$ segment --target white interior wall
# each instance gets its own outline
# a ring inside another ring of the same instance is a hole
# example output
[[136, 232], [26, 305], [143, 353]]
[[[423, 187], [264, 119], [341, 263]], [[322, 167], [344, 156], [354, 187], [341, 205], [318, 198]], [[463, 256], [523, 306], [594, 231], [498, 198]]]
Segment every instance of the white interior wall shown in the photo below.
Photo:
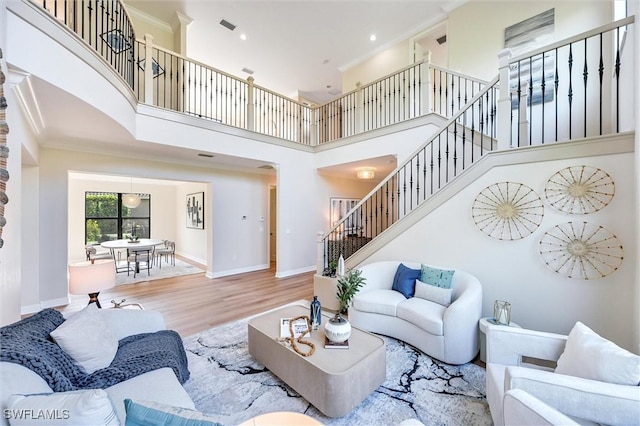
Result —
[[[487, 80], [494, 78], [498, 73], [498, 52], [504, 48], [504, 32], [505, 28], [550, 9], [555, 8], [555, 19], [553, 40], [557, 41], [611, 22], [613, 10], [612, 3], [608, 1], [594, 0], [581, 1], [578, 8], [576, 2], [556, 1], [546, 1], [524, 2], [472, 0], [450, 12], [447, 22], [448, 26], [449, 68]], [[473, 50], [468, 48], [474, 46]]]
[[404, 40], [366, 60], [343, 71], [342, 76], [342, 92], [346, 93], [355, 89], [358, 82], [364, 85], [404, 68], [410, 64], [410, 49], [408, 40]]
[[[89, 178], [84, 174], [80, 177], [76, 174], [70, 172], [69, 185], [68, 225], [69, 229], [68, 242], [68, 255], [69, 263], [77, 262], [85, 260], [84, 240], [85, 234], [84, 222], [85, 218], [84, 204], [86, 192], [115, 192], [126, 193], [131, 191], [132, 184], [128, 182], [119, 182], [111, 180], [98, 178], [94, 179]], [[156, 183], [145, 181], [137, 182], [133, 185], [134, 192], [150, 194], [151, 198], [150, 224], [151, 228], [150, 238], [176, 240], [178, 224], [177, 217], [178, 206], [183, 207], [185, 198], [177, 198], [176, 184]], [[199, 246], [182, 246], [183, 252], [187, 255], [191, 255], [191, 250], [195, 251], [202, 256], [207, 251], [204, 239]]]
[[[191, 182], [173, 191], [175, 195], [163, 196], [156, 193], [159, 202], [155, 206], [152, 198], [152, 218], [166, 213], [158, 211], [165, 204], [170, 204], [177, 198], [176, 206], [167, 212], [168, 218], [163, 227], [172, 228], [181, 239], [183, 246], [180, 250], [197, 259], [206, 251], [207, 275], [218, 276], [234, 273], [239, 269], [248, 270], [259, 269], [268, 264], [266, 232], [254, 229], [247, 231], [244, 227], [245, 222], [235, 220], [240, 212], [252, 218], [267, 216], [267, 201], [268, 188], [271, 178], [267, 176], [174, 165], [116, 157], [51, 149], [42, 149], [38, 185], [40, 189], [39, 209], [40, 232], [28, 228], [24, 229], [23, 238], [35, 238], [39, 243], [40, 252], [39, 277], [47, 277], [34, 282], [22, 282], [22, 292], [40, 291], [40, 307], [54, 306], [66, 303], [67, 293], [66, 266], [68, 262], [68, 223], [72, 218], [68, 212], [68, 205], [78, 204], [81, 211], [83, 191], [68, 183], [68, 170], [125, 176], [133, 174], [150, 179], [162, 179]], [[187, 225], [182, 214], [185, 193], [205, 189], [205, 229], [195, 236], [188, 232], [175, 230]], [[263, 247], [262, 250], [236, 250], [237, 258], [231, 263], [227, 257], [231, 243], [244, 247]], [[57, 241], [60, 249], [53, 252], [41, 241]], [[238, 200], [238, 194], [248, 194], [243, 201]], [[202, 239], [206, 239], [207, 248], [200, 247]], [[190, 251], [188, 243], [201, 248]], [[148, 190], [153, 193], [159, 189], [148, 186]], [[84, 234], [82, 229], [75, 229], [74, 233]], [[73, 193], [69, 194], [69, 187], [74, 188]], [[152, 224], [154, 236], [157, 228]]]
[[[213, 195], [211, 185], [201, 183], [187, 182], [180, 182], [175, 189], [175, 199], [173, 204], [175, 215], [175, 231], [176, 253], [190, 259], [203, 264], [207, 264], [207, 250], [208, 244], [207, 233], [205, 230], [212, 226], [211, 218], [215, 216], [215, 211], [211, 211], [211, 199]], [[192, 193], [205, 192], [204, 211], [205, 219], [209, 219], [204, 224], [204, 229], [187, 228], [186, 196]]]
[[322, 212], [322, 227], [317, 230], [327, 233], [330, 229], [330, 198], [339, 198], [362, 199], [375, 187], [376, 183], [368, 181], [340, 178], [335, 176], [319, 175], [318, 177], [317, 196], [320, 201], [320, 208]]
[[[505, 300], [512, 304], [512, 320], [523, 327], [566, 334], [579, 319], [602, 335], [629, 349], [633, 349], [635, 338], [631, 323], [635, 315], [635, 303], [632, 297], [635, 292], [636, 237], [629, 233], [628, 224], [633, 221], [634, 201], [634, 182], [628, 178], [633, 172], [633, 153], [607, 156], [526, 164], [495, 168], [466, 188], [400, 236], [367, 259], [364, 263], [390, 259], [413, 261], [465, 270], [478, 277], [483, 286], [483, 316], [492, 316], [492, 306], [494, 299]], [[583, 221], [604, 227], [618, 237], [624, 248], [624, 259], [619, 269], [604, 278], [589, 280], [571, 279], [557, 274], [544, 263], [539, 253], [539, 242], [543, 234], [559, 224], [570, 221]], [[472, 218], [471, 209], [474, 199], [486, 186], [505, 181], [522, 183], [532, 188], [542, 199], [544, 206], [544, 217], [540, 226], [534, 233], [520, 240], [507, 241], [491, 238], [477, 228]], [[570, 215], [554, 210], [544, 198], [544, 188], [547, 180], [560, 169], [576, 165], [586, 165], [600, 168], [610, 174], [615, 183], [615, 195], [610, 204], [598, 212], [586, 215]]]

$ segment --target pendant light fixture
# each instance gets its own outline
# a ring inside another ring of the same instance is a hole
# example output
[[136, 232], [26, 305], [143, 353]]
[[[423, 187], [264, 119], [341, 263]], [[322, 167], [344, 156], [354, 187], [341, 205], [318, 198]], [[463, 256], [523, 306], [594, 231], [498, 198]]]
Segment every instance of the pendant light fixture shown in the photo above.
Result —
[[122, 204], [126, 207], [133, 209], [139, 206], [141, 202], [141, 200], [138, 194], [133, 193], [132, 182], [132, 177], [131, 179], [131, 187], [130, 185], [131, 192], [123, 195], [122, 198]]

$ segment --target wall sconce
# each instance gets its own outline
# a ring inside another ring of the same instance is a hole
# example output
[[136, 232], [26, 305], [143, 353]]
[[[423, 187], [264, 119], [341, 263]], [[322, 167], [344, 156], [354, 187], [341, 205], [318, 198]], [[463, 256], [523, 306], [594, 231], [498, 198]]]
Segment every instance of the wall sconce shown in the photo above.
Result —
[[362, 169], [358, 169], [357, 168], [356, 175], [358, 179], [367, 180], [373, 179], [375, 176], [375, 172], [373, 168], [360, 168]]

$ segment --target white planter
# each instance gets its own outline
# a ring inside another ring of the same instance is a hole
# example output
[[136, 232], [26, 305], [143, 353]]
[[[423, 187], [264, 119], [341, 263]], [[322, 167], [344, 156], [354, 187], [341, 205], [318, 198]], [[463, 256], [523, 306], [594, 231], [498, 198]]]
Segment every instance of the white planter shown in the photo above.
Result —
[[350, 337], [351, 331], [351, 326], [348, 320], [347, 320], [341, 316], [337, 315], [326, 322], [325, 327], [325, 335], [330, 341], [338, 343], [346, 341]]

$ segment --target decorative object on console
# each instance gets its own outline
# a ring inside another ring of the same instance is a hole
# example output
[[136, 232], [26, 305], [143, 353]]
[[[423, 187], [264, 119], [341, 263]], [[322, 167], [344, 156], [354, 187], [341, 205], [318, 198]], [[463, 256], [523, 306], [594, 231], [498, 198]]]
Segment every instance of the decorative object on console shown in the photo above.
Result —
[[475, 199], [472, 208], [473, 220], [480, 230], [492, 238], [503, 240], [515, 240], [524, 238], [534, 232], [539, 226], [544, 215], [544, 208], [541, 200], [534, 190], [524, 184], [512, 182], [501, 182], [489, 186], [482, 190]]
[[350, 269], [346, 274], [338, 279], [336, 296], [339, 302], [339, 308], [335, 315], [325, 325], [325, 334], [328, 339], [334, 342], [342, 342], [348, 339], [351, 334], [351, 325], [347, 319], [342, 316], [347, 314], [350, 305], [354, 296], [367, 279], [362, 276], [362, 270]]
[[544, 234], [540, 241], [539, 251], [545, 263], [557, 273], [573, 278], [586, 280], [602, 278], [616, 271], [622, 262], [624, 253], [623, 248], [616, 236], [601, 226], [592, 225], [586, 222], [569, 222], [555, 226]]
[[334, 317], [330, 318], [325, 325], [325, 335], [328, 340], [332, 342], [339, 343], [347, 341], [351, 334], [351, 325], [347, 319], [343, 317], [340, 313], [336, 313]]
[[345, 272], [345, 262], [344, 258], [342, 254], [340, 254], [340, 256], [338, 260], [338, 263], [336, 271], [337, 276], [341, 276], [340, 277], [344, 276]]
[[310, 318], [311, 326], [313, 330], [318, 330], [321, 323], [322, 318], [321, 313], [321, 304], [316, 295], [315, 294], [313, 300], [310, 305]]
[[493, 320], [495, 324], [502, 325], [509, 325], [511, 321], [511, 304], [508, 302], [499, 300], [495, 300], [493, 306]]
[[[315, 345], [312, 341], [304, 340], [305, 336], [311, 332], [311, 325], [310, 318], [306, 316], [300, 316], [289, 319], [284, 318], [280, 320], [281, 333], [281, 337], [277, 339], [278, 341], [290, 344], [293, 350], [301, 356], [306, 357], [313, 355], [315, 351]], [[304, 352], [298, 347], [298, 343], [308, 346], [310, 351]], [[288, 325], [288, 333], [284, 334], [282, 328], [285, 323]], [[302, 323], [302, 328], [298, 325]]]
[[554, 174], [547, 182], [545, 188], [545, 195], [551, 206], [560, 211], [571, 214], [586, 214], [596, 212], [607, 206], [611, 201], [615, 193], [615, 184], [611, 177], [605, 172], [598, 168], [587, 166], [572, 166], [561, 170]]
[[110, 259], [99, 259], [92, 261], [86, 261], [68, 265], [69, 279], [69, 292], [72, 294], [89, 294], [89, 304], [96, 303], [97, 307], [101, 308], [98, 296], [100, 291], [114, 287], [116, 282], [114, 260]]

